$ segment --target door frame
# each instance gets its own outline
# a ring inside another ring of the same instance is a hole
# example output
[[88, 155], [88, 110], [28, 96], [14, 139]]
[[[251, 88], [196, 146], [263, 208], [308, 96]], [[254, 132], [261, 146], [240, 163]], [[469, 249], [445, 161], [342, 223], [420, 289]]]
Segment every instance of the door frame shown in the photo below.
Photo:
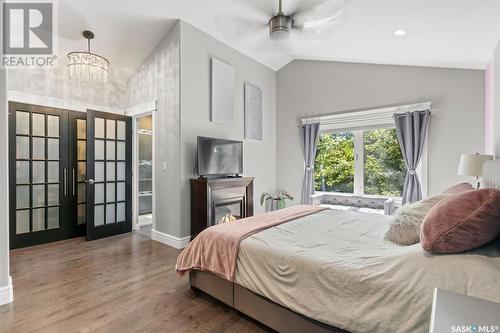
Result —
[[156, 154], [157, 112], [157, 101], [146, 103], [130, 109], [126, 113], [127, 116], [131, 116], [133, 120], [133, 140], [132, 138], [133, 146], [133, 197], [132, 201], [133, 213], [133, 230], [139, 230], [142, 225], [139, 222], [139, 202], [138, 198], [139, 192], [139, 171], [138, 164], [139, 160], [138, 149], [138, 119], [150, 115], [152, 116], [152, 158], [153, 162], [152, 173], [152, 230], [155, 230], [156, 222], [156, 164]]

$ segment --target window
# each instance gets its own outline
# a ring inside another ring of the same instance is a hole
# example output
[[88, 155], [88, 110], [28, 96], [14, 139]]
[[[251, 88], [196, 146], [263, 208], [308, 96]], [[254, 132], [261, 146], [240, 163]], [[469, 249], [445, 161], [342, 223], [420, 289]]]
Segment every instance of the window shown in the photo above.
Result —
[[401, 196], [403, 191], [403, 187], [406, 170], [397, 137], [395, 128], [383, 128], [379, 129], [360, 130], [349, 132], [334, 132], [321, 135], [319, 139], [315, 165], [315, 187], [316, 191], [351, 193], [358, 195]]
[[364, 160], [364, 194], [388, 196], [396, 196], [398, 197], [402, 195], [406, 169], [395, 129], [377, 129], [363, 132]]
[[315, 163], [315, 190], [320, 191], [354, 193], [354, 136], [352, 132], [343, 132], [339, 133], [332, 133], [321, 135], [319, 139]]

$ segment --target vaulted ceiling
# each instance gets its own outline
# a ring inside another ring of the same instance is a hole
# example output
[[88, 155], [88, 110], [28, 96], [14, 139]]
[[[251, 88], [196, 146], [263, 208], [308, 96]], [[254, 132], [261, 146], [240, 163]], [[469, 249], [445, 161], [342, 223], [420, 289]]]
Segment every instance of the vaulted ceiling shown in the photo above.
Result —
[[[272, 69], [277, 70], [294, 59], [308, 59], [389, 64], [484, 69], [491, 57], [500, 35], [500, 3], [496, 0], [345, 0], [341, 16], [325, 28], [319, 28], [307, 34], [293, 32], [287, 41], [270, 41], [266, 25], [271, 15], [277, 12], [279, 0], [59, 0], [59, 53], [63, 56], [69, 51], [85, 49], [86, 45], [81, 36], [81, 30], [89, 29], [94, 32], [93, 50], [109, 59], [114, 67], [127, 76], [136, 70], [175, 23], [175, 19], [182, 19]], [[292, 13], [304, 8], [313, 8], [331, 0], [283, 0], [284, 13]], [[406, 34], [402, 36], [395, 36], [395, 30], [404, 30]]]

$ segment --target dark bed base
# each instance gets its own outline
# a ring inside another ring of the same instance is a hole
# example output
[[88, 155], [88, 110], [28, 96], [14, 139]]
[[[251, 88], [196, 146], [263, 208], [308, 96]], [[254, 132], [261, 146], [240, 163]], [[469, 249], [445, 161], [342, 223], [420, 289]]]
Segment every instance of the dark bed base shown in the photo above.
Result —
[[295, 312], [253, 292], [235, 283], [230, 282], [224, 279], [210, 273], [202, 271], [192, 271], [190, 274], [190, 280], [191, 288], [195, 290], [199, 290], [206, 293], [238, 311], [279, 332], [301, 333], [304, 332], [322, 332], [347, 333], [347, 331], [327, 325], [306, 317]]

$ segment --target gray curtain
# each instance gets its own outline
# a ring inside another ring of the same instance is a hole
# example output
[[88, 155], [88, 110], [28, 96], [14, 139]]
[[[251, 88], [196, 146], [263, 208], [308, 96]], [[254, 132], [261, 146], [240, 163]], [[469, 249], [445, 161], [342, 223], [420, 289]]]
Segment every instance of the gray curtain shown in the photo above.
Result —
[[302, 193], [301, 200], [302, 204], [311, 204], [312, 202], [310, 197], [314, 192], [314, 165], [319, 135], [319, 131], [320, 123], [303, 124], [300, 130], [304, 159], [305, 163], [305, 170], [303, 182]]
[[423, 111], [409, 112], [401, 114], [395, 114], [394, 116], [397, 135], [407, 170], [404, 185], [402, 203], [412, 203], [422, 199], [421, 185], [416, 170], [421, 159], [424, 144], [426, 138], [430, 115], [430, 110]]

